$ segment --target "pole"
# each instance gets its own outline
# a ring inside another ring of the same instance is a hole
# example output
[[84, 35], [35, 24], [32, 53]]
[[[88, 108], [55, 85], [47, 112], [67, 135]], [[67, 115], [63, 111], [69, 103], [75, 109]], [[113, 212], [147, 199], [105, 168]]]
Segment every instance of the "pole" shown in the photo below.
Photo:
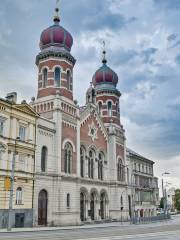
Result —
[[164, 190], [164, 186], [163, 173], [162, 175], [162, 189], [163, 203], [163, 208], [165, 214], [165, 199]]
[[15, 149], [13, 153], [12, 164], [11, 175], [10, 179], [11, 183], [10, 189], [9, 204], [8, 222], [8, 225], [7, 230], [10, 231], [11, 231], [12, 225], [11, 221], [12, 217], [13, 201], [13, 196], [14, 180], [15, 165], [16, 151], [16, 144], [17, 140], [21, 139], [18, 136], [15, 140]]
[[11, 175], [10, 179], [11, 183], [10, 190], [9, 205], [8, 221], [8, 226], [7, 230], [10, 231], [11, 231], [12, 226], [11, 222], [12, 216], [13, 200], [13, 195], [14, 179], [14, 175], [15, 165], [16, 149], [16, 139], [15, 141], [15, 151], [13, 152], [12, 165]]

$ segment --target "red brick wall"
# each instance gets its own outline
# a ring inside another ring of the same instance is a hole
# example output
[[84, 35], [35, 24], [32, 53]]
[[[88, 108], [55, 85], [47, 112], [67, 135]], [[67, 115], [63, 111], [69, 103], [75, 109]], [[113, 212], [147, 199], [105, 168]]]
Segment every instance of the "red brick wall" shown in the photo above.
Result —
[[39, 89], [37, 98], [39, 98], [51, 95], [56, 95], [56, 93], [57, 90], [61, 93], [59, 94], [70, 99], [71, 100], [73, 100], [73, 96], [72, 92], [65, 89], [60, 88], [62, 89], [57, 88], [57, 89], [53, 87], [49, 87], [44, 89]]
[[[98, 126], [97, 123], [97, 122], [94, 116], [93, 116], [89, 118], [87, 122], [82, 125], [84, 126], [81, 126], [80, 133], [81, 142], [85, 143], [87, 147], [88, 146], [92, 144], [96, 146], [97, 148], [101, 148], [101, 150], [103, 150], [106, 154], [107, 150], [107, 142], [101, 130]], [[91, 125], [92, 121], [93, 121], [96, 127], [97, 129], [98, 127], [97, 135], [98, 138], [93, 141], [95, 142], [93, 142], [91, 137], [89, 135], [88, 137], [89, 129], [88, 125]]]
[[55, 65], [60, 65], [63, 69], [63, 71], [67, 71], [65, 70], [69, 68], [72, 72], [72, 66], [66, 62], [62, 60], [46, 60], [48, 61], [40, 62], [39, 65], [39, 72], [41, 72], [41, 70], [43, 67], [48, 66], [49, 70], [52, 70]]

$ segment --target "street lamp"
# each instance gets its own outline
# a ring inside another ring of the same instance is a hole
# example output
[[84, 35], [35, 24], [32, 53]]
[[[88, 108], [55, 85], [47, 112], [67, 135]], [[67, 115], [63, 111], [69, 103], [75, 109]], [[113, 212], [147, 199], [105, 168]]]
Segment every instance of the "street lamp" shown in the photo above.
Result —
[[166, 214], [166, 207], [167, 203], [166, 205], [167, 201], [166, 196], [166, 192], [164, 192], [164, 182], [163, 177], [164, 175], [168, 175], [171, 173], [167, 172], [163, 172], [165, 173], [162, 173], [162, 188], [163, 202], [164, 214]]
[[15, 140], [15, 149], [14, 149], [15, 151], [13, 152], [12, 165], [11, 173], [10, 182], [10, 189], [9, 204], [8, 222], [7, 230], [10, 231], [11, 231], [12, 226], [11, 223], [12, 216], [13, 200], [13, 195], [14, 179], [15, 164], [16, 152], [16, 144], [18, 140], [19, 142], [20, 138], [21, 137], [17, 137]]

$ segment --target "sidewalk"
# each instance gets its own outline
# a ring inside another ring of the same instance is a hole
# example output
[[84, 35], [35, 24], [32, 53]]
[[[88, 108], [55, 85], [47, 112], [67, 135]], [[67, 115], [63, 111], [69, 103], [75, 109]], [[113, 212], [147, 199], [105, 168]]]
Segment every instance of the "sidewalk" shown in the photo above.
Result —
[[[42, 231], [49, 231], [68, 230], [89, 229], [98, 228], [116, 227], [125, 228], [133, 228], [142, 227], [142, 228], [148, 225], [149, 226], [156, 226], [169, 225], [176, 224], [180, 225], [180, 215], [175, 215], [177, 216], [172, 216], [172, 219], [163, 221], [149, 223], [141, 224], [135, 225], [137, 224], [132, 224], [129, 222], [119, 222], [101, 223], [92, 223], [81, 225], [75, 226], [71, 226], [53, 227], [42, 227], [24, 228], [13, 228], [11, 232], [23, 232]], [[6, 233], [8, 232], [7, 229], [0, 229], [0, 234], [2, 233]]]
[[[40, 231], [49, 231], [64, 230], [68, 230], [85, 229], [99, 228], [114, 227], [127, 227], [131, 225], [130, 222], [113, 222], [109, 223], [87, 224], [74, 226], [70, 226], [54, 227], [41, 227], [23, 228], [12, 228], [12, 231], [10, 232], [23, 232]], [[4, 233], [8, 232], [7, 229], [0, 229], [0, 233]]]

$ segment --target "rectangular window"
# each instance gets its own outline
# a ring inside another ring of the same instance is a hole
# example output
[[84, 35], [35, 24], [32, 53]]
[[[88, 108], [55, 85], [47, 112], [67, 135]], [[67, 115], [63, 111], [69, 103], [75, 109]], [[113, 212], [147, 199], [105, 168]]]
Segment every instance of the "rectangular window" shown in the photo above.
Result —
[[25, 141], [25, 137], [26, 129], [24, 126], [20, 126], [19, 129], [19, 134], [20, 140]]
[[4, 130], [4, 121], [0, 119], [0, 135], [3, 136]]
[[22, 154], [20, 154], [19, 157], [19, 170], [24, 171], [26, 170], [26, 156]]
[[22, 203], [22, 188], [20, 187], [18, 187], [16, 191], [16, 203], [17, 205], [21, 205]]

